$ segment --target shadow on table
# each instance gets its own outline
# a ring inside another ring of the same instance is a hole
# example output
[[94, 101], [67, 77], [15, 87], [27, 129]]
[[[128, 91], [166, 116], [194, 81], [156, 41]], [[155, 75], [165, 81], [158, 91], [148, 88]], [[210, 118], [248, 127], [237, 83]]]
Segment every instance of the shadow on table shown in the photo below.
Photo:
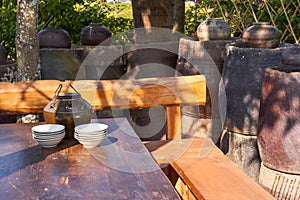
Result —
[[51, 148], [44, 148], [39, 145], [24, 149], [23, 150], [0, 157], [0, 179], [1, 179], [13, 173], [26, 167], [42, 161], [48, 156], [52, 154], [60, 151], [67, 148], [78, 144], [79, 143], [75, 140], [70, 139], [72, 140], [63, 140], [58, 146]]

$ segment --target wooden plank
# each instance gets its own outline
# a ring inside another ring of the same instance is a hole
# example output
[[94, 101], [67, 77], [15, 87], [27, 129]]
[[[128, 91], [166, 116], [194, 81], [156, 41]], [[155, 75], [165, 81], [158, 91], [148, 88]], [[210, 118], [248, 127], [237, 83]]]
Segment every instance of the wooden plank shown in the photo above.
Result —
[[178, 106], [170, 106], [166, 107], [167, 121], [167, 138], [168, 140], [173, 139], [180, 139], [181, 137], [181, 118], [180, 105]]
[[31, 127], [37, 125], [33, 123], [29, 124], [0, 124], [0, 164], [1, 168], [0, 173], [0, 191], [1, 199], [101, 199], [105, 200], [120, 199], [180, 199], [174, 188], [168, 179], [160, 169], [135, 133], [126, 119], [122, 118], [116, 118], [112, 119], [101, 119], [100, 122], [109, 125], [109, 135], [99, 146], [88, 150], [83, 147], [74, 140], [63, 140], [58, 146], [51, 148], [41, 148], [36, 141], [32, 139]]
[[[167, 141], [153, 141], [144, 143], [147, 148], [152, 154], [153, 157], [159, 162], [164, 162], [169, 161], [172, 167], [187, 186], [193, 193], [197, 199], [213, 200], [217, 199], [228, 200], [236, 199], [240, 200], [267, 199], [274, 199], [271, 195], [264, 190], [243, 172], [240, 168], [230, 161], [210, 139], [206, 138], [195, 138], [193, 139], [187, 139]], [[200, 157], [201, 153], [205, 153], [203, 157]]]
[[32, 82], [20, 82], [12, 83], [0, 82], [0, 110], [8, 112], [32, 112], [36, 113], [41, 112], [47, 103], [52, 99], [57, 88], [60, 83], [63, 84], [63, 88], [62, 92], [74, 92], [70, 86], [71, 83], [79, 92], [96, 110], [114, 108], [137, 108], [150, 107], [158, 105], [167, 106], [174, 105], [178, 105], [182, 103], [186, 103], [205, 104], [206, 98], [206, 85], [205, 78], [202, 74], [197, 76], [167, 77], [161, 78], [150, 78], [130, 80], [87, 80], [69, 81], [61, 82], [53, 80], [43, 80]]

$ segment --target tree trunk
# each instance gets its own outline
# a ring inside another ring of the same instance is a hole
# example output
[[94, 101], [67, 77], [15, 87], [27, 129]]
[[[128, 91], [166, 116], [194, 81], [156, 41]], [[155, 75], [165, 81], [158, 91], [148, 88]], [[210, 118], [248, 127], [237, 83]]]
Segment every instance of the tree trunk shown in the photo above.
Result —
[[175, 10], [173, 26], [173, 31], [177, 31], [183, 33], [184, 33], [185, 19], [185, 0], [175, 0]]
[[132, 0], [133, 15], [135, 28], [139, 28], [143, 27], [147, 28], [154, 27], [167, 28], [183, 32], [184, 28], [184, 0]]
[[39, 42], [37, 32], [38, 34], [38, 26], [37, 28], [38, 20], [38, 0], [17, 0], [17, 9], [16, 32], [16, 52], [17, 56], [18, 76], [18, 81], [22, 81], [35, 80], [38, 78], [37, 74], [38, 70], [39, 54]]

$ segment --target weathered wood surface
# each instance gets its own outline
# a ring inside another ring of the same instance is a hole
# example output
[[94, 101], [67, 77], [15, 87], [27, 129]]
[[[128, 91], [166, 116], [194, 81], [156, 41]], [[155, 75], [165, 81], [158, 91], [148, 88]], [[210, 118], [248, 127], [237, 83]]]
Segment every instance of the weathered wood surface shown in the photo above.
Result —
[[65, 140], [56, 147], [47, 149], [40, 147], [37, 142], [32, 139], [31, 132], [31, 127], [37, 124], [4, 124], [0, 125], [0, 164], [1, 168], [0, 173], [0, 198], [11, 199], [119, 199], [179, 199], [178, 195], [169, 180], [160, 169], [126, 120], [122, 118], [117, 118], [113, 119], [104, 119], [100, 121], [109, 125], [109, 135], [100, 146], [90, 150], [84, 148], [73, 140]]
[[204, 104], [206, 99], [205, 83], [206, 84], [204, 76], [197, 76], [174, 77], [154, 78], [149, 78], [133, 80], [85, 80], [60, 82], [55, 80], [45, 80], [30, 82], [20, 82], [12, 83], [0, 82], [0, 110], [6, 112], [41, 113], [43, 109], [47, 104], [53, 98], [55, 91], [60, 83], [64, 85], [62, 92], [74, 92], [70, 86], [71, 83], [81, 94], [96, 110], [114, 108], [136, 108], [149, 107], [157, 105], [167, 106], [174, 105], [178, 105], [181, 103], [191, 103]]
[[[194, 195], [198, 199], [213, 200], [217, 199], [228, 200], [239, 199], [237, 200], [270, 199], [275, 199], [264, 190], [226, 157], [208, 138], [195, 138], [193, 139], [187, 139], [167, 141], [153, 141], [144, 143], [155, 159], [160, 163], [170, 163], [172, 169], [174, 169], [178, 177], [174, 177], [174, 173], [170, 173], [170, 180], [181, 189], [181, 196], [185, 196], [192, 199]], [[184, 187], [182, 181], [188, 186], [183, 190]], [[193, 195], [186, 195], [192, 191]], [[178, 180], [179, 176], [181, 180]]]

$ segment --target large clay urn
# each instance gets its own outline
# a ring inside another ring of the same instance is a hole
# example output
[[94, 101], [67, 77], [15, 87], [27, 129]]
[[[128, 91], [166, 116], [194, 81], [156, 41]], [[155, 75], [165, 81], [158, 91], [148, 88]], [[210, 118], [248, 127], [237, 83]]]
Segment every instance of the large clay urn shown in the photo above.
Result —
[[82, 45], [90, 45], [95, 46], [99, 44], [107, 39], [112, 36], [112, 34], [109, 29], [105, 26], [99, 23], [91, 23], [91, 24], [83, 28], [80, 34], [80, 40]]
[[296, 174], [300, 175], [300, 139], [299, 135], [300, 125], [300, 66], [292, 68], [283, 66], [279, 67], [266, 69], [262, 86], [262, 93], [258, 125], [258, 138], [257, 138], [260, 156], [264, 165], [269, 168], [278, 171], [291, 174]]
[[245, 46], [245, 47], [273, 49], [278, 47], [280, 43], [280, 39], [281, 35], [278, 29], [270, 24], [269, 22], [254, 22], [253, 25], [245, 29], [242, 33], [242, 42]]
[[198, 39], [203, 41], [208, 40], [226, 40], [230, 39], [231, 33], [231, 29], [229, 24], [223, 20], [219, 18], [207, 18], [205, 21], [201, 22], [197, 29], [197, 37], [200, 38]]
[[60, 84], [55, 94], [53, 99], [47, 104], [43, 111], [44, 116], [45, 120], [48, 124], [63, 124], [66, 128], [66, 139], [70, 139], [74, 138], [74, 127], [81, 124], [89, 123], [91, 119], [93, 113], [92, 106], [85, 100], [81, 96], [75, 89], [71, 86], [75, 91], [75, 93], [59, 93], [63, 85]]
[[58, 28], [47, 28], [42, 30], [38, 33], [40, 48], [70, 48], [71, 46], [71, 41], [69, 33], [66, 30]]
[[285, 50], [283, 52], [283, 59], [282, 61], [284, 66], [289, 67], [300, 67], [300, 44], [295, 44], [289, 47]]
[[7, 52], [5, 48], [1, 43], [0, 46], [0, 65], [4, 65], [6, 62]]

